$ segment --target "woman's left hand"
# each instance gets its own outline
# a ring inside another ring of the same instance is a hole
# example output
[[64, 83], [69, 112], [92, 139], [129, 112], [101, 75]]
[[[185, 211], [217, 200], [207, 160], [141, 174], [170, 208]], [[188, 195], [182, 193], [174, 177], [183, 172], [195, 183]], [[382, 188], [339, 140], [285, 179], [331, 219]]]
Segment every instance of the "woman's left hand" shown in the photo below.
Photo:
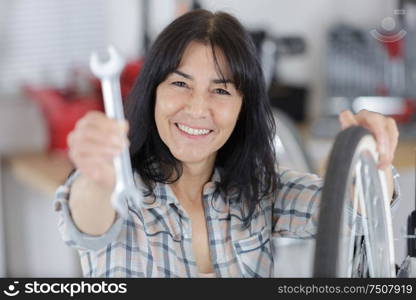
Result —
[[394, 154], [398, 143], [399, 132], [395, 120], [389, 117], [386, 117], [381, 114], [364, 110], [359, 111], [355, 116], [351, 111], [345, 110], [339, 114], [339, 119], [342, 129], [344, 129], [354, 125], [363, 127], [370, 131], [375, 137], [377, 144], [377, 151], [380, 153], [378, 167], [384, 169], [391, 165], [394, 158]]

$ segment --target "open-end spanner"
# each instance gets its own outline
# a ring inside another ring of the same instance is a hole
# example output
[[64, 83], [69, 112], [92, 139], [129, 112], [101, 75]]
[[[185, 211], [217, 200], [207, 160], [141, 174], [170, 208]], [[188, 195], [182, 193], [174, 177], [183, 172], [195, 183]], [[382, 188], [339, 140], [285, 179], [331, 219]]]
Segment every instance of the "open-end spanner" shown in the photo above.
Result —
[[[117, 120], [124, 120], [124, 112], [120, 86], [120, 75], [125, 64], [124, 59], [121, 57], [113, 46], [108, 46], [109, 59], [106, 61], [101, 61], [96, 52], [92, 53], [90, 59], [90, 68], [93, 74], [101, 80], [101, 84], [106, 115], [110, 118]], [[113, 162], [115, 171], [116, 179], [115, 187], [111, 197], [111, 203], [114, 209], [123, 217], [127, 218], [128, 214], [128, 210], [127, 199], [130, 197], [136, 201], [140, 198], [140, 194], [135, 185], [132, 170], [129, 149], [125, 148], [120, 154], [115, 156]]]

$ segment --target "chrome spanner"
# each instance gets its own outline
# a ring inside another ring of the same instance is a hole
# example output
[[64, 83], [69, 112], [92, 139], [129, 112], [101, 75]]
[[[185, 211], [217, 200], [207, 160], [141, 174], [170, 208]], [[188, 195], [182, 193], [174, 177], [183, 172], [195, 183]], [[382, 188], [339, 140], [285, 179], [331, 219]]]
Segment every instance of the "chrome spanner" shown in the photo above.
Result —
[[[124, 113], [120, 87], [120, 75], [125, 64], [124, 59], [121, 57], [113, 46], [108, 46], [109, 59], [106, 61], [100, 61], [96, 52], [92, 53], [90, 59], [90, 68], [93, 74], [101, 80], [101, 84], [106, 115], [110, 118], [117, 120], [124, 120]], [[140, 194], [135, 185], [133, 177], [129, 149], [125, 148], [119, 155], [115, 156], [113, 161], [116, 177], [116, 182], [114, 190], [111, 197], [111, 203], [113, 207], [122, 217], [127, 218], [128, 212], [127, 200], [129, 197], [136, 201], [140, 198]]]

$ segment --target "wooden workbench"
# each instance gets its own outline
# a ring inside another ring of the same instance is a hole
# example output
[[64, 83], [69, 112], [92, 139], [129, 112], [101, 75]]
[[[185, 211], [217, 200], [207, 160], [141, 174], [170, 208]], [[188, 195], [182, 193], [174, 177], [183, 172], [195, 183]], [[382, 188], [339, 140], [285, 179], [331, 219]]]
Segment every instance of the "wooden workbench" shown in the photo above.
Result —
[[6, 163], [9, 165], [12, 171], [19, 180], [30, 185], [31, 186], [48, 194], [53, 196], [57, 187], [62, 184], [73, 167], [67, 155], [63, 153], [51, 153], [39, 153], [23, 154], [11, 157], [5, 158]]

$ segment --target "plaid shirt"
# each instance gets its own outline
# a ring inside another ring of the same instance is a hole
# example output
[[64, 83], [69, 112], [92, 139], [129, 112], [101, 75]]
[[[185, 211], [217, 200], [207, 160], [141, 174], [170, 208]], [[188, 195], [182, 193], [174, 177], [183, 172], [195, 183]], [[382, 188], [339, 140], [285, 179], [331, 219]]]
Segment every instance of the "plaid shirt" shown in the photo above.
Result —
[[[79, 252], [84, 277], [200, 277], [193, 254], [190, 219], [176, 198], [169, 185], [157, 183], [155, 190], [156, 198], [150, 196], [140, 199], [128, 200], [129, 210], [128, 219], [117, 218], [111, 228], [103, 236], [91, 236], [79, 231], [72, 220], [68, 204], [70, 186], [79, 173], [75, 172], [56, 192], [55, 209], [60, 212], [59, 229], [64, 240], [67, 244], [76, 248]], [[287, 169], [280, 169], [280, 185], [277, 197], [266, 199], [257, 207], [250, 225], [246, 228], [242, 228], [242, 208], [232, 195], [226, 199], [221, 195], [213, 198], [215, 184], [221, 180], [220, 171], [217, 167], [210, 181], [204, 185], [203, 194], [211, 261], [214, 269], [215, 277], [273, 277], [276, 256], [271, 239], [277, 237], [311, 238], [315, 235], [317, 227], [317, 215], [319, 208], [322, 180], [316, 175], [301, 173]], [[394, 169], [395, 194], [394, 205], [400, 194], [397, 180], [398, 174]], [[145, 187], [139, 176], [135, 173], [135, 181], [140, 191], [144, 192]]]

